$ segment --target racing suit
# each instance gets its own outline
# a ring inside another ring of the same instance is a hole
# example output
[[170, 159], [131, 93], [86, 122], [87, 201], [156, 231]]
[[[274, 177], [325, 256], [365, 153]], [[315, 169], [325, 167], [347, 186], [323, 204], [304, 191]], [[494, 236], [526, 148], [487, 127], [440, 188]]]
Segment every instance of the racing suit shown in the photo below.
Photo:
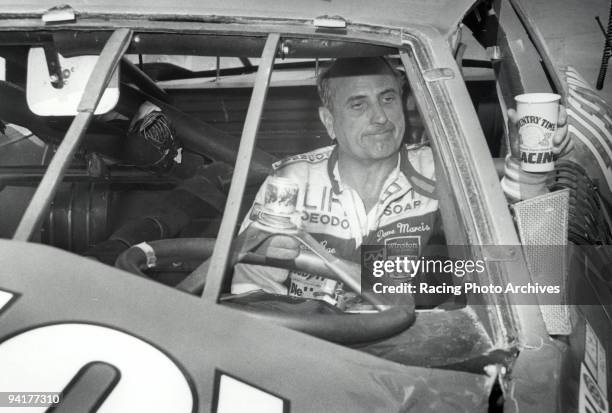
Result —
[[[361, 245], [401, 246], [402, 254], [418, 258], [432, 236], [441, 232], [441, 222], [436, 195], [434, 161], [431, 149], [426, 146], [402, 146], [397, 166], [385, 181], [378, 202], [370, 211], [366, 211], [363, 202], [356, 191], [342, 184], [339, 174], [337, 146], [333, 145], [290, 157], [273, 164], [273, 175], [292, 179], [301, 186], [297, 202], [302, 228], [309, 233], [331, 253], [344, 259], [360, 263], [360, 249]], [[260, 289], [267, 292], [314, 299], [325, 278], [321, 277], [275, 268], [238, 264], [235, 270], [231, 290], [234, 295]], [[265, 181], [255, 198], [254, 204], [239, 230], [243, 232], [256, 217], [263, 204]]]

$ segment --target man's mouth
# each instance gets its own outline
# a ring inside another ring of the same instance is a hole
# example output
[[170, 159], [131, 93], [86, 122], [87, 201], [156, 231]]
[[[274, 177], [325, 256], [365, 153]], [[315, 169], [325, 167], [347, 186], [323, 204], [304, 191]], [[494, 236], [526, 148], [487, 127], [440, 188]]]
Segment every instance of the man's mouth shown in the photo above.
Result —
[[389, 128], [385, 129], [376, 131], [372, 131], [365, 134], [365, 136], [372, 137], [386, 137], [391, 134], [392, 135], [394, 131], [394, 128]]

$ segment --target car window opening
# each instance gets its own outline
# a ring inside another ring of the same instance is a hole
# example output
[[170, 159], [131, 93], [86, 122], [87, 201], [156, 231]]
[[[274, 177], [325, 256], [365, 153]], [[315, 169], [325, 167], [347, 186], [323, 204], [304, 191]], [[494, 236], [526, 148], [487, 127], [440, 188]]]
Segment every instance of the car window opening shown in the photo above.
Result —
[[[262, 57], [172, 56], [129, 52], [120, 60], [121, 78], [120, 103], [114, 111], [95, 117], [75, 161], [70, 165], [42, 227], [41, 240], [113, 264], [119, 253], [118, 267], [194, 293], [214, 302], [221, 296], [221, 305], [244, 307], [266, 321], [287, 323], [309, 332], [309, 325], [320, 323], [313, 314], [322, 312], [339, 318], [335, 286], [343, 284], [349, 289], [355, 268], [335, 257], [339, 248], [304, 233], [299, 240], [305, 253], [295, 260], [263, 257], [254, 250], [265, 240], [234, 238], [273, 162], [283, 159], [299, 162], [301, 154], [308, 163], [334, 155], [316, 151], [334, 144], [319, 117], [320, 102], [315, 80], [333, 63], [333, 54], [311, 57], [298, 51], [296, 58], [274, 58], [282, 39], [273, 33], [261, 47]], [[411, 145], [398, 159], [398, 173], [405, 187], [412, 186], [411, 195], [387, 204], [379, 217], [404, 216], [432, 201], [431, 181], [449, 188], [444, 170], [432, 167], [443, 162], [429, 140], [437, 129], [425, 121], [415, 95], [417, 89], [406, 80], [406, 68], [397, 49], [361, 44], [355, 47], [354, 56], [383, 58], [402, 78], [406, 89], [395, 95], [386, 89], [372, 102], [368, 93], [359, 95], [351, 110], [356, 113], [371, 104], [385, 108], [401, 98], [401, 115], [405, 121], [401, 143]], [[358, 332], [353, 322], [323, 336], [332, 341], [354, 343], [365, 341], [371, 334], [383, 336], [404, 330], [414, 322], [414, 314], [364, 291], [363, 304], [352, 309], [352, 319], [369, 327]], [[377, 238], [421, 252], [420, 238], [426, 234], [439, 249], [436, 254], [447, 254], [445, 231], [453, 231], [452, 240], [466, 242], [465, 229], [448, 218], [443, 231], [428, 214], [423, 222], [417, 213], [415, 222], [389, 221], [385, 228], [367, 229], [360, 235], [363, 246]], [[285, 289], [294, 292], [285, 298], [238, 294], [236, 299], [230, 295], [234, 273], [232, 265], [238, 261], [259, 267], [272, 265], [298, 270], [296, 280], [285, 279]], [[310, 226], [329, 225], [344, 231], [350, 225], [362, 225], [366, 215], [347, 217], [333, 213], [339, 195], [331, 188], [300, 188], [300, 202], [304, 202], [300, 218]], [[434, 301], [417, 301], [417, 309], [431, 322], [450, 326], [448, 319], [428, 310], [452, 312], [455, 326], [471, 326], [476, 315], [466, 306], [465, 297], [454, 295], [451, 288], [445, 288]], [[293, 306], [300, 299], [316, 297], [323, 300], [307, 301], [280, 318], [270, 309]], [[28, 180], [20, 178], [20, 184], [32, 185], [42, 177], [41, 167], [32, 167]], [[62, 137], [52, 128], [39, 126], [34, 134]], [[432, 169], [417, 170], [405, 160], [412, 156], [416, 166], [426, 159]], [[128, 141], [109, 136], [128, 125]], [[439, 199], [456, 211], [453, 196]], [[77, 238], [72, 234], [86, 224], [85, 238]], [[418, 325], [413, 335], [423, 341], [426, 336]], [[314, 292], [322, 285], [333, 290], [333, 294]], [[483, 98], [476, 79], [474, 98]], [[337, 180], [338, 171], [331, 170], [323, 174]], [[390, 133], [385, 126], [377, 129], [374, 134]], [[48, 119], [55, 127], [65, 119]], [[370, 317], [382, 309], [383, 318]], [[343, 318], [336, 319], [334, 326], [344, 324]], [[417, 358], [401, 361], [412, 364]], [[75, 228], [67, 233], [64, 227]]]

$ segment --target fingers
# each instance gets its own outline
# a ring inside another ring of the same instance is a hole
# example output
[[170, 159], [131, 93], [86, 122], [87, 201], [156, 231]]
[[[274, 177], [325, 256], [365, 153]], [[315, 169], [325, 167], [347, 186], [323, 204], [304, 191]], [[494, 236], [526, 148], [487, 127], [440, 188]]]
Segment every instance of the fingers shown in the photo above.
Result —
[[564, 106], [560, 104], [557, 125], [557, 130], [553, 138], [553, 144], [556, 146], [564, 146], [567, 144], [562, 141], [567, 138], [567, 112]]
[[265, 255], [269, 258], [277, 259], [282, 260], [292, 260], [296, 258], [300, 253], [299, 249], [290, 249], [270, 247], [266, 251]]
[[572, 140], [569, 135], [568, 130], [568, 126], [567, 119], [568, 121], [567, 111], [564, 105], [560, 105], [559, 110], [559, 115], [557, 125], [557, 129], [553, 137], [553, 154], [559, 156], [563, 156], [570, 152], [573, 148], [573, 144]]
[[272, 247], [290, 249], [294, 249], [299, 247], [299, 241], [294, 238], [290, 236], [282, 235], [271, 236], [269, 243], [269, 246]]
[[559, 128], [560, 127], [565, 126], [567, 123], [567, 111], [564, 105], [561, 104], [559, 107], [559, 112], [557, 124]]
[[553, 147], [552, 151], [554, 155], [560, 156], [566, 154], [572, 149], [573, 145], [568, 133], [568, 129], [567, 125], [557, 130], [553, 138]]
[[519, 120], [517, 111], [514, 109], [510, 108], [507, 112], [510, 123], [509, 125], [513, 125], [516, 128], [518, 121]]
[[299, 245], [299, 241], [292, 237], [283, 235], [277, 235], [271, 237], [257, 250], [270, 258], [285, 260], [291, 260], [296, 258], [300, 254]]

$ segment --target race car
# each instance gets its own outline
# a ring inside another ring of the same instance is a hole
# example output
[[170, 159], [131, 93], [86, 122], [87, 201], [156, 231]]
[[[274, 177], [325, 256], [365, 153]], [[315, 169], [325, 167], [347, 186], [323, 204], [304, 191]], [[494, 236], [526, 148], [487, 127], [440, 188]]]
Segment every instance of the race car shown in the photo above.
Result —
[[[611, 390], [607, 352], [612, 341], [610, 254], [612, 189], [611, 160], [612, 109], [573, 68], [556, 68], [519, 0], [381, 1], [373, 11], [370, 3], [338, 0], [313, 3], [263, 0], [246, 5], [240, 1], [132, 2], [76, 0], [70, 6], [39, 0], [0, 6], [0, 311], [0, 411], [201, 412], [607, 412]], [[257, 249], [263, 239], [288, 234], [310, 242], [307, 234], [259, 223], [265, 234], [255, 239], [238, 230], [260, 186], [277, 160], [332, 144], [318, 118], [317, 76], [335, 58], [384, 56], [407, 78], [405, 143], [431, 147], [436, 167], [436, 182], [447, 250], [483, 264], [483, 271], [455, 281], [479, 291], [413, 307], [389, 306], [356, 287], [353, 291], [376, 309], [343, 313], [325, 301], [257, 293], [239, 297], [229, 293], [234, 266], [239, 263], [279, 266], [347, 282], [352, 278], [323, 246], [313, 243], [294, 260], [278, 260]], [[567, 108], [574, 151], [558, 160], [546, 194], [510, 205], [501, 188], [496, 166], [516, 145], [508, 139], [506, 108], [514, 106], [513, 97], [524, 92], [556, 92]], [[507, 292], [508, 286], [555, 285], [560, 290], [554, 295]]]

